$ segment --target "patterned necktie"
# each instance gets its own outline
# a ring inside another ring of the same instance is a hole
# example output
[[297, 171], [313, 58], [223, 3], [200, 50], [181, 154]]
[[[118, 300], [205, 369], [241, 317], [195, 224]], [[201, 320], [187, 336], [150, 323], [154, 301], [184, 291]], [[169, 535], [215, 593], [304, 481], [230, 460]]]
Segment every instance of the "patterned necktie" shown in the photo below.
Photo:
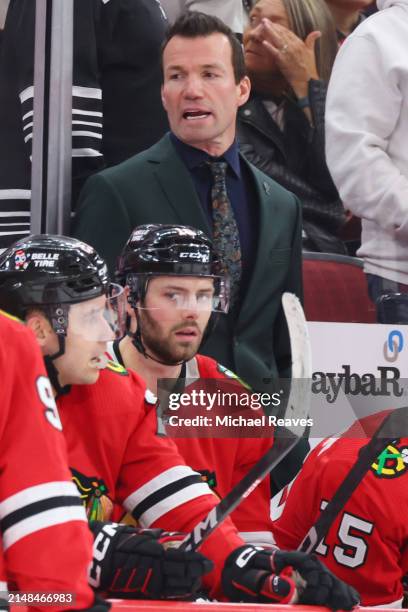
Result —
[[240, 241], [237, 223], [233, 211], [227, 192], [226, 183], [226, 177], [227, 163], [222, 161], [208, 162], [213, 176], [213, 184], [211, 192], [213, 224], [213, 246], [225, 274], [229, 276], [231, 287], [231, 292], [230, 303], [232, 307], [236, 304], [239, 294], [242, 267]]

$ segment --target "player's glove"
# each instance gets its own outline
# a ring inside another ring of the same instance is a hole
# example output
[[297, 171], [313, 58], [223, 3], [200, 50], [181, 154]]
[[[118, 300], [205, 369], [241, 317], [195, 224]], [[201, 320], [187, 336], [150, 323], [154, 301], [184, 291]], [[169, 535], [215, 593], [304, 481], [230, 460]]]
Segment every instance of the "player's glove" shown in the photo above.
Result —
[[124, 598], [187, 599], [199, 590], [201, 583], [201, 576], [212, 569], [212, 562], [199, 553], [179, 551], [172, 546], [179, 544], [185, 536], [181, 534], [170, 534], [159, 529], [145, 530], [123, 525], [94, 521], [89, 525], [94, 535], [93, 560], [90, 569], [89, 582], [93, 587], [107, 592], [112, 596]]
[[222, 585], [224, 593], [231, 601], [282, 603], [296, 603], [320, 605], [326, 606], [334, 610], [350, 610], [359, 603], [359, 596], [355, 590], [334, 576], [314, 555], [298, 552], [288, 552], [276, 550], [264, 550], [258, 547], [248, 546], [243, 546], [232, 552], [227, 559], [222, 573]]

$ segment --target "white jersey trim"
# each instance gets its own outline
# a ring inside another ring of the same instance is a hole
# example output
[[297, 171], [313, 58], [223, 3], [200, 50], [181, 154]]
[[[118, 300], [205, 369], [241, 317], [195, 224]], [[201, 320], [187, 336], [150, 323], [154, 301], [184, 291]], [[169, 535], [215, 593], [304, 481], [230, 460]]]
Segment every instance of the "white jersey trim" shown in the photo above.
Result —
[[95, 138], [102, 139], [102, 135], [101, 134], [89, 131], [81, 130], [76, 130], [72, 131], [72, 136], [83, 136]]
[[20, 93], [19, 95], [21, 103], [23, 103], [30, 98], [33, 98], [34, 96], [34, 86], [29, 86]]
[[150, 508], [139, 517], [140, 525], [148, 527], [165, 514], [173, 510], [177, 507], [187, 502], [205, 495], [213, 495], [207, 484], [203, 482], [190, 485], [171, 495]]
[[183, 480], [192, 477], [201, 478], [199, 474], [187, 466], [180, 465], [169, 469], [155, 477], [130, 495], [124, 501], [124, 506], [130, 512], [135, 512], [140, 504], [145, 503], [149, 496], [159, 493], [161, 489], [168, 489], [169, 485], [173, 485], [173, 494], [166, 490], [166, 494], [144, 510], [137, 518], [143, 526], [149, 526], [153, 523], [160, 517], [182, 504], [203, 495], [211, 495], [212, 493], [207, 484], [199, 481], [193, 482], [183, 482]]
[[71, 506], [61, 507], [38, 513], [17, 523], [6, 530], [3, 535], [3, 548], [5, 550], [22, 538], [35, 532], [45, 528], [77, 520], [88, 522], [87, 521], [85, 510], [83, 506]]
[[54, 481], [29, 487], [7, 498], [2, 502], [0, 504], [0, 520], [2, 520], [5, 516], [30, 504], [53, 497], [68, 496], [78, 496], [78, 491], [74, 483], [69, 481]]
[[72, 89], [73, 96], [81, 97], [83, 98], [102, 99], [102, 90], [98, 88], [93, 88], [77, 86], [73, 86]]
[[271, 547], [278, 548], [275, 540], [272, 533], [268, 531], [257, 531], [253, 532], [240, 532], [239, 534], [243, 540], [247, 543], [252, 545], [257, 546]]
[[190, 467], [183, 465], [179, 465], [171, 468], [163, 472], [142, 486], [125, 499], [124, 504], [128, 507], [133, 508], [143, 501], [145, 498], [154, 493], [163, 487], [175, 482], [185, 477], [193, 475], [199, 475], [198, 473], [193, 471]]
[[73, 108], [72, 110], [72, 114], [81, 114], [90, 116], [101, 117], [103, 116], [102, 112], [98, 111], [93, 111], [78, 109]]
[[72, 149], [72, 157], [98, 157], [103, 155], [100, 151], [90, 148], [74, 148], [76, 149]]
[[[0, 189], [0, 200], [13, 199], [31, 199], [31, 190], [15, 189]], [[29, 213], [23, 213], [21, 214], [29, 215]], [[21, 213], [13, 213], [17, 215]]]

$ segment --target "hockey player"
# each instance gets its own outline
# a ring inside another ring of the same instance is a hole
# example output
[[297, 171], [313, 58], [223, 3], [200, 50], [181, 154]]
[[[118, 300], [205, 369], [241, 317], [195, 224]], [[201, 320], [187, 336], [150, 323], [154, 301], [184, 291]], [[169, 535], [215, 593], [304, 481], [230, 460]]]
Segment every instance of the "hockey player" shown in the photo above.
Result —
[[[23, 317], [34, 332], [41, 347], [52, 379], [68, 448], [69, 462], [91, 518], [104, 518], [110, 500], [125, 507], [142, 527], [157, 527], [188, 532], [213, 509], [217, 500], [200, 476], [185, 465], [172, 441], [157, 435], [157, 413], [144, 407], [144, 386], [136, 374], [116, 366], [98, 370], [107, 339], [112, 338], [112, 333], [104, 317], [105, 297], [108, 287], [105, 265], [92, 248], [76, 240], [54, 236], [37, 236], [18, 242], [0, 256], [0, 304]], [[355, 592], [339, 581], [310, 556], [281, 552], [273, 553], [245, 545], [231, 521], [227, 519], [202, 546], [202, 552], [214, 562], [215, 568], [210, 576], [213, 592], [233, 600], [321, 603], [334, 608], [350, 609], [358, 600]], [[208, 562], [199, 554], [165, 549], [154, 533], [140, 534], [128, 525], [108, 525], [95, 521], [95, 552], [91, 575], [92, 584], [118, 596], [172, 597], [189, 594], [197, 588], [198, 578], [208, 570]], [[290, 566], [299, 571], [306, 583], [301, 590], [292, 578]], [[112, 316], [112, 303], [106, 315]], [[114, 301], [119, 306], [119, 295]]]
[[[6, 574], [0, 580], [9, 580], [26, 598], [16, 602], [30, 604], [30, 609], [39, 608], [46, 603], [49, 610], [88, 608], [95, 612], [105, 612], [109, 606], [100, 599], [97, 603], [87, 581], [87, 570], [92, 554], [92, 540], [86, 522], [86, 515], [75, 487], [70, 479], [65, 446], [61, 432], [61, 425], [49, 382], [34, 337], [20, 322], [1, 312], [0, 317], [0, 365], [1, 375], [0, 398], [0, 434], [1, 446], [0, 469], [0, 514], [2, 531], [0, 563]], [[4, 598], [7, 585], [2, 581], [0, 589]], [[32, 600], [27, 600], [27, 592], [31, 592]]]
[[[408, 526], [403, 508], [407, 508], [408, 498], [407, 477], [408, 469], [407, 455], [408, 437], [402, 437], [384, 449], [373, 464], [332, 525], [327, 535], [315, 550], [327, 567], [340, 578], [357, 588], [361, 596], [362, 605], [371, 606], [401, 607], [403, 593], [402, 578], [408, 571]], [[368, 443], [369, 428], [381, 422], [373, 417], [366, 417], [339, 438], [329, 438], [323, 441], [311, 452], [299, 474], [286, 491], [282, 492], [282, 502], [275, 504], [272, 513], [274, 520], [274, 533], [279, 546], [290, 549], [297, 548], [358, 458], [361, 448]]]
[[[144, 388], [136, 375], [129, 375], [122, 369], [101, 369], [107, 341], [114, 337], [116, 322], [120, 320], [121, 294], [107, 298], [109, 287], [106, 265], [90, 246], [69, 238], [56, 236], [39, 236], [23, 240], [0, 256], [0, 304], [12, 313], [26, 319], [27, 326], [33, 330], [41, 347], [57, 402], [68, 448], [69, 464], [87, 512], [89, 519], [107, 519], [112, 505], [110, 498], [124, 503], [128, 509], [136, 512], [147, 489], [159, 495], [166, 477], [161, 474], [167, 469], [167, 478], [173, 481], [174, 493], [182, 489], [184, 509], [190, 499], [200, 498], [202, 490], [184, 487], [183, 477], [193, 474], [189, 469], [186, 474], [172, 445], [154, 436], [154, 419], [145, 419], [143, 402]], [[159, 541], [160, 533], [146, 532], [138, 537], [126, 527], [110, 527], [98, 521], [91, 524], [95, 535], [95, 556], [90, 578], [92, 586], [109, 588], [116, 594], [126, 591], [128, 595], [140, 593], [145, 596], [186, 596], [197, 588], [200, 576], [209, 569], [209, 563], [200, 555], [166, 551]], [[180, 503], [177, 499], [173, 504], [158, 503], [156, 517], [173, 510], [168, 521], [175, 520]], [[141, 570], [134, 575], [132, 585], [126, 582], [137, 564]], [[148, 527], [152, 523], [146, 503], [143, 507], [148, 516], [143, 524]], [[198, 511], [197, 521], [211, 506], [204, 502], [203, 510]], [[204, 498], [212, 498], [204, 486]], [[108, 541], [113, 541], [109, 551], [105, 548]], [[101, 566], [101, 553], [106, 553]], [[117, 572], [115, 586], [111, 584]]]
[[[185, 226], [169, 225], [147, 225], [135, 228], [119, 259], [117, 275], [121, 283], [127, 285], [131, 328], [126, 336], [113, 342], [108, 349], [110, 358], [125, 367], [137, 371], [147, 383], [146, 403], [152, 408], [156, 401], [158, 379], [185, 379], [196, 386], [192, 381], [198, 380], [197, 387], [205, 388], [205, 379], [218, 379], [227, 391], [247, 392], [248, 387], [231, 372], [209, 357], [197, 353], [204, 337], [212, 333], [217, 317], [228, 308], [228, 281], [218, 274], [219, 264], [215, 259], [211, 243], [202, 231]], [[216, 426], [207, 430], [203, 429], [193, 437], [187, 434], [185, 438], [178, 432], [175, 441], [186, 463], [202, 475], [220, 497], [224, 497], [270, 447], [273, 430], [269, 429], [270, 437], [258, 437], [255, 429], [251, 437], [245, 437], [245, 427], [233, 437], [226, 438], [228, 429], [218, 438]], [[243, 538], [253, 544], [273, 545], [270, 515], [270, 485], [267, 477], [236, 510], [232, 517]], [[208, 413], [203, 405], [201, 413], [210, 414], [213, 423], [215, 409]]]

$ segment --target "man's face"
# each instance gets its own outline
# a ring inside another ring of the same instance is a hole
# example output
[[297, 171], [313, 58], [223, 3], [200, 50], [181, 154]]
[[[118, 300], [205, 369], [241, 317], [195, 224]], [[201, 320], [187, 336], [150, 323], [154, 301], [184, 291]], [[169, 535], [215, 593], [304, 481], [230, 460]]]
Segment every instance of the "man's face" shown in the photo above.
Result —
[[222, 154], [232, 143], [235, 137], [237, 108], [247, 101], [250, 89], [249, 79], [245, 76], [240, 83], [236, 84], [233, 70], [231, 45], [227, 37], [219, 32], [205, 37], [187, 38], [176, 36], [171, 39], [164, 50], [163, 59], [164, 81], [162, 87], [162, 102], [167, 112], [171, 128], [175, 135], [185, 143], [213, 154]]
[[114, 335], [104, 316], [105, 312], [106, 300], [105, 295], [69, 307], [68, 326], [65, 344], [65, 353], [54, 361], [59, 374], [59, 381], [62, 386], [69, 384], [93, 384], [98, 380], [101, 366], [103, 365], [107, 342], [114, 339]]
[[152, 279], [149, 283], [146, 298], [142, 307], [138, 308], [142, 333], [142, 341], [148, 352], [168, 365], [172, 365], [191, 359], [197, 352], [202, 340], [203, 335], [211, 314], [214, 291], [213, 280], [199, 277], [185, 277], [167, 276]]

